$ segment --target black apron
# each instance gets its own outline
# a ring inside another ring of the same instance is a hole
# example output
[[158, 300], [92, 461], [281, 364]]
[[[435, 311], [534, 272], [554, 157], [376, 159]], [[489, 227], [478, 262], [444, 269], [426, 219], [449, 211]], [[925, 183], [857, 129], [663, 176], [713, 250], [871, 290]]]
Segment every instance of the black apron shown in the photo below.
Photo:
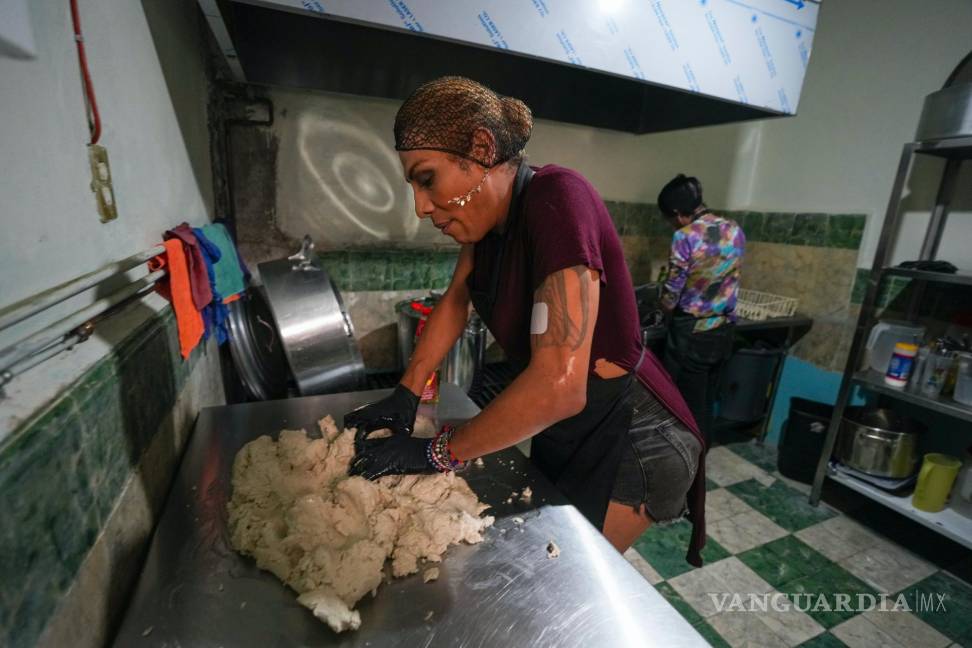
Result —
[[531, 180], [535, 172], [525, 162], [521, 162], [515, 177], [512, 190], [512, 197], [503, 233], [500, 235], [501, 241], [496, 254], [496, 261], [493, 265], [488, 285], [485, 290], [470, 288], [470, 297], [476, 311], [488, 327], [492, 321], [493, 311], [498, 294], [499, 282], [503, 261], [510, 239], [523, 210], [524, 199]]
[[[586, 407], [579, 414], [559, 422], [533, 437], [531, 447], [531, 460], [541, 471], [596, 528], [602, 528], [620, 462], [623, 445], [630, 427], [632, 408], [629, 397], [637, 368], [633, 372], [614, 379], [605, 379], [595, 376], [588, 376]], [[471, 302], [488, 327], [491, 323], [498, 291], [500, 273], [510, 237], [518, 229], [515, 225], [522, 216], [524, 198], [534, 173], [527, 164], [521, 164], [514, 181], [512, 197], [501, 244], [498, 248], [487, 290], [470, 289]], [[524, 369], [522, 365], [513, 367], [518, 372]]]
[[588, 377], [586, 406], [579, 414], [559, 422], [533, 437], [531, 445], [531, 460], [541, 471], [596, 528], [602, 529], [611, 495], [617, 476], [623, 449], [631, 423], [633, 409], [630, 397], [636, 378], [637, 367], [631, 373], [615, 378], [605, 379], [592, 375]]

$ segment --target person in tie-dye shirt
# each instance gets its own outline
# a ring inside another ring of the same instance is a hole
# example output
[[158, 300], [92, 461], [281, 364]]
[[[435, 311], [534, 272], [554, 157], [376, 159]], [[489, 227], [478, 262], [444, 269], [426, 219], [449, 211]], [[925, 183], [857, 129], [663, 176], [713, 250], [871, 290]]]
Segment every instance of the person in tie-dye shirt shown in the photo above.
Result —
[[706, 437], [711, 439], [712, 407], [716, 397], [722, 368], [731, 353], [737, 294], [745, 240], [741, 227], [732, 220], [712, 213], [702, 200], [702, 187], [697, 179], [680, 174], [663, 188], [658, 198], [658, 205], [675, 230], [670, 253], [668, 277], [663, 287], [662, 305], [670, 317], [664, 360], [666, 368], [672, 376]]

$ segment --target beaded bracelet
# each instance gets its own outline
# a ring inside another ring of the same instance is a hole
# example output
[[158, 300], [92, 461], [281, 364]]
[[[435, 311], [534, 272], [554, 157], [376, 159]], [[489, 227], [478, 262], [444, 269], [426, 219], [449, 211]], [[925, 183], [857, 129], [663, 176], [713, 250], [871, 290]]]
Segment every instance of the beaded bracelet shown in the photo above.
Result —
[[461, 471], [467, 467], [469, 462], [460, 460], [453, 454], [449, 445], [456, 426], [444, 425], [432, 440], [428, 444], [426, 450], [426, 455], [430, 465], [438, 471], [443, 472]]

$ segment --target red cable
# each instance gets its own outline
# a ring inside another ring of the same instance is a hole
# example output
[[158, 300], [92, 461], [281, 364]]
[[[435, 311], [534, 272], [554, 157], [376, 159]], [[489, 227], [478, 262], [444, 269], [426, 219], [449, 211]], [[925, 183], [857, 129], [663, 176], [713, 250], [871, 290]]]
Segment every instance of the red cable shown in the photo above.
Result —
[[89, 127], [91, 135], [90, 144], [96, 144], [100, 138], [101, 130], [101, 123], [84, 47], [84, 39], [81, 31], [77, 0], [70, 0], [70, 6], [74, 32], [85, 95], [89, 112]]

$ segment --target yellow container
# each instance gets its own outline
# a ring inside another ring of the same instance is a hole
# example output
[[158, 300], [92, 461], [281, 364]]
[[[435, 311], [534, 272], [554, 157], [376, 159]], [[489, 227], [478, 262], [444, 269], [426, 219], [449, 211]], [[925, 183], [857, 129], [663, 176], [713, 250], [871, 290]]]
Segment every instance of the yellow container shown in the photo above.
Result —
[[929, 453], [924, 456], [923, 462], [918, 476], [916, 488], [911, 502], [915, 508], [928, 512], [938, 512], [943, 510], [948, 497], [962, 464], [960, 460], [948, 455], [937, 453]]

